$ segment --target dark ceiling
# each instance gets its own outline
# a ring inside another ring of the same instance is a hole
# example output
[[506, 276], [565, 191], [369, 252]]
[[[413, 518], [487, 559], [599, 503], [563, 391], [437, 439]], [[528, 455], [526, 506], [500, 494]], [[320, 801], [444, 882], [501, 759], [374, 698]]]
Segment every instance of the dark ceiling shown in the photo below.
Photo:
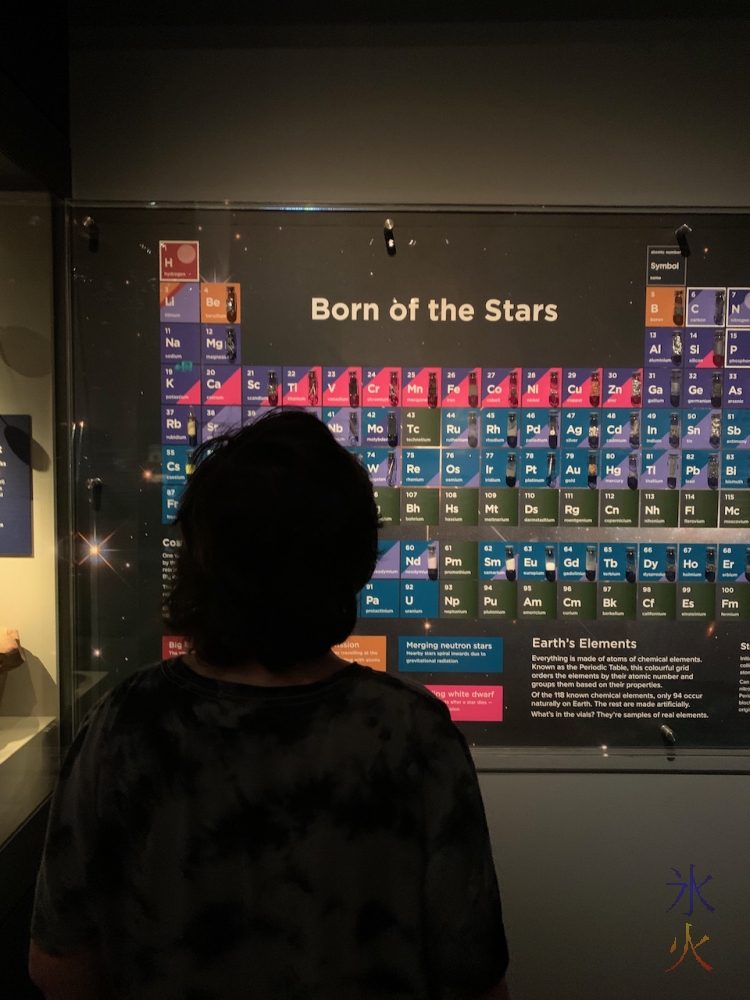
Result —
[[108, 3], [101, 0], [69, 0], [71, 26], [122, 26], [261, 25], [347, 24], [352, 25], [378, 24], [504, 22], [582, 20], [717, 18], [747, 18], [748, 4], [739, 0], [639, 0], [358, 0], [327, 0], [320, 2], [300, 0], [225, 0], [220, 4], [197, 0], [128, 0], [122, 3]]

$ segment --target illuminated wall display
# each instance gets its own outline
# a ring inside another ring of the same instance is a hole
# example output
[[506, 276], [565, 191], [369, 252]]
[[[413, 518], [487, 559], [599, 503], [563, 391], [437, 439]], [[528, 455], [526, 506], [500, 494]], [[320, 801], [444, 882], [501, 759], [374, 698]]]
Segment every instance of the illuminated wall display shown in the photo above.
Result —
[[[280, 407], [301, 407], [320, 419], [369, 472], [383, 523], [381, 560], [361, 596], [357, 634], [378, 639], [378, 668], [414, 677], [444, 699], [472, 742], [483, 745], [550, 746], [663, 746], [662, 725], [672, 726], [683, 746], [746, 746], [750, 697], [749, 658], [741, 646], [750, 610], [750, 294], [743, 282], [750, 266], [746, 229], [723, 227], [722, 217], [697, 217], [692, 228], [722, 254], [684, 256], [673, 237], [676, 226], [644, 216], [574, 216], [507, 218], [501, 214], [441, 216], [446, 230], [416, 213], [394, 223], [384, 247], [375, 213], [354, 213], [323, 227], [314, 214], [236, 212], [229, 247], [218, 210], [189, 223], [184, 243], [172, 241], [169, 220], [142, 223], [141, 244], [162, 249], [136, 268], [151, 316], [143, 327], [139, 378], [150, 443], [160, 434], [161, 460], [151, 459], [140, 501], [150, 537], [162, 537], [162, 576], [150, 584], [156, 596], [169, 585], [179, 542], [173, 524], [197, 445]], [[78, 288], [81, 301], [97, 294], [102, 257], [82, 260], [92, 279]], [[180, 637], [164, 637], [168, 649], [180, 649]]]

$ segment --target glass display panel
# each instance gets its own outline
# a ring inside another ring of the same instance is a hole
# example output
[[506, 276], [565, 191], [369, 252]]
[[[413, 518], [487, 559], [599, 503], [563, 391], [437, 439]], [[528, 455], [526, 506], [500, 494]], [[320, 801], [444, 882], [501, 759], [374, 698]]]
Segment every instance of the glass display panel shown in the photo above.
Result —
[[184, 638], [165, 634], [159, 615], [181, 542], [173, 522], [197, 445], [220, 431], [249, 424], [277, 405], [311, 410], [366, 467], [375, 488], [383, 524], [377, 573], [361, 594], [358, 627], [339, 655], [421, 682], [442, 698], [474, 747], [659, 749], [677, 739], [681, 748], [737, 750], [750, 746], [750, 218], [741, 215], [396, 211], [320, 211], [77, 206], [71, 216], [79, 661], [91, 698], [138, 667], [183, 650]]

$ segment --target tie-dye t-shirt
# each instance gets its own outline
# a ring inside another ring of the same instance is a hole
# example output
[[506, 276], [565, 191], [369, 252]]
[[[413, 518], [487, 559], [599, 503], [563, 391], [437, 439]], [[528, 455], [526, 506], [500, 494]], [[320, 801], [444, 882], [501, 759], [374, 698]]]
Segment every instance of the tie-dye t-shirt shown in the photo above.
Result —
[[490, 842], [475, 770], [464, 738], [451, 721], [446, 706], [420, 686], [353, 664], [319, 683], [270, 688], [207, 680], [178, 659], [141, 670], [119, 684], [89, 713], [66, 758], [53, 799], [32, 924], [32, 938], [51, 956], [85, 944], [100, 948], [114, 985], [113, 996], [130, 1000], [441, 1000], [479, 997], [503, 978], [508, 958]]

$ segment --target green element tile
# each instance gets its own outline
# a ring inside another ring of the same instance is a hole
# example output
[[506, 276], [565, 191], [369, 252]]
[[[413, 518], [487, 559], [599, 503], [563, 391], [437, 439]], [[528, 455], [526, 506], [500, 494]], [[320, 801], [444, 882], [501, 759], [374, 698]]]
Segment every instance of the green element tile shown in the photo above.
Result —
[[558, 586], [557, 607], [557, 619], [571, 619], [592, 620], [596, 619], [597, 607], [597, 588], [596, 583], [579, 581], [581, 582], [560, 582]]
[[676, 613], [677, 619], [682, 621], [699, 620], [714, 621], [716, 613], [716, 585], [711, 583], [679, 582], [676, 586]]
[[399, 488], [381, 487], [375, 487], [373, 492], [378, 509], [379, 515], [384, 525], [399, 525], [401, 520], [401, 492]]
[[717, 589], [717, 617], [722, 620], [730, 619], [744, 621], [750, 620], [750, 585], [746, 583], [733, 583], [729, 584], [718, 584]]
[[482, 488], [480, 492], [479, 507], [480, 523], [511, 526], [518, 526], [519, 491], [515, 489], [504, 489]]
[[557, 609], [557, 584], [552, 582], [532, 580], [534, 581], [523, 581], [518, 584], [517, 604], [518, 616], [522, 619], [555, 619]]
[[709, 490], [681, 490], [680, 495], [680, 527], [716, 527], [718, 522], [718, 504], [719, 496], [717, 491]]
[[639, 503], [638, 491], [632, 490], [602, 490], [600, 494], [600, 511], [599, 524], [603, 527], [609, 526], [632, 527], [638, 527]]
[[500, 618], [513, 621], [517, 615], [517, 586], [516, 582], [501, 580], [494, 581], [481, 581], [479, 587], [479, 616], [485, 618]]
[[623, 620], [634, 620], [636, 616], [636, 608], [637, 590], [636, 585], [624, 582], [598, 583], [597, 618], [602, 619], [613, 618]]
[[440, 544], [439, 548], [440, 562], [440, 578], [458, 577], [463, 578], [478, 578], [478, 543], [473, 541], [450, 541]]
[[440, 617], [463, 618], [473, 619], [477, 617], [478, 580], [474, 579], [441, 580], [440, 587]]
[[560, 494], [560, 510], [559, 521], [560, 525], [584, 527], [597, 526], [599, 513], [599, 492], [589, 489], [561, 489]]
[[438, 525], [440, 512], [439, 489], [428, 487], [403, 487], [401, 491], [401, 520], [402, 524]]
[[665, 620], [674, 620], [676, 616], [676, 585], [668, 582], [642, 582], [637, 584], [637, 618], [644, 620], [656, 619]]
[[641, 490], [640, 495], [640, 525], [658, 527], [677, 527], [679, 518], [679, 503], [680, 497], [677, 490]]
[[519, 499], [520, 521], [521, 525], [536, 525], [557, 526], [558, 522], [559, 500], [559, 489], [521, 489]]
[[722, 491], [720, 509], [720, 527], [750, 527], [750, 491]]
[[402, 446], [440, 447], [441, 441], [441, 414], [439, 409], [419, 408], [403, 408], [401, 416], [401, 442]]
[[467, 488], [449, 489], [444, 487], [441, 491], [441, 523], [468, 526], [477, 526], [479, 511], [479, 488], [465, 487]]

